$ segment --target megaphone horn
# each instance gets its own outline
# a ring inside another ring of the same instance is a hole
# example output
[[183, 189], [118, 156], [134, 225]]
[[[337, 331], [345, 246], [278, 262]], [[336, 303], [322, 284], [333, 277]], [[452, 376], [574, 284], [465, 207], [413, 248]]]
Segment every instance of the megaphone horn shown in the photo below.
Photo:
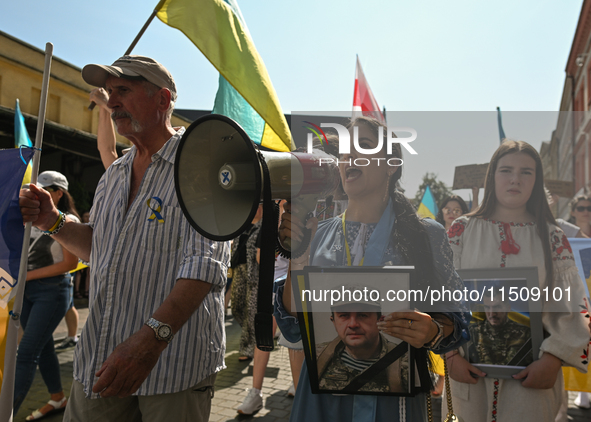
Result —
[[197, 120], [191, 124], [181, 139], [176, 155], [174, 172], [176, 193], [181, 207], [190, 224], [202, 235], [213, 240], [223, 241], [235, 238], [247, 228], [254, 217], [262, 196], [263, 173], [261, 159], [267, 164], [273, 199], [297, 200], [300, 220], [305, 220], [307, 214], [315, 208], [317, 200], [328, 195], [337, 188], [340, 180], [337, 166], [333, 157], [321, 151], [312, 154], [259, 151], [239, 124], [226, 116], [211, 114]]

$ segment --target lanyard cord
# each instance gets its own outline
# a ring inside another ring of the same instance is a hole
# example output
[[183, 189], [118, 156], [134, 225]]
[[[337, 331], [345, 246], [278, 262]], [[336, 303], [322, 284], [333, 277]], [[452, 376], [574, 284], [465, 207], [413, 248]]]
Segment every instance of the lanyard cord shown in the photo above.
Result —
[[[346, 232], [346, 225], [345, 223], [346, 211], [345, 211], [342, 216], [342, 227], [345, 240], [345, 245], [347, 260], [347, 264], [348, 266], [352, 266], [352, 262], [350, 248], [348, 244]], [[363, 261], [364, 263], [365, 255], [361, 260], [359, 266], [363, 266]]]

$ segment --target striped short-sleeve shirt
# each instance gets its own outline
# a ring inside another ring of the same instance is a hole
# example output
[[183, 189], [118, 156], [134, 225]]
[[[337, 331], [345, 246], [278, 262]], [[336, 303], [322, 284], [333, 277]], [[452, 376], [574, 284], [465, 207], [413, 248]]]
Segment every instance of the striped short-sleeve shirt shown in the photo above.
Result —
[[97, 380], [94, 375], [117, 346], [139, 330], [166, 298], [179, 278], [200, 280], [212, 284], [212, 288], [201, 305], [179, 331], [162, 354], [148, 377], [135, 394], [143, 396], [177, 392], [191, 387], [208, 376], [224, 368], [225, 338], [223, 304], [223, 295], [229, 263], [229, 247], [227, 242], [217, 242], [204, 238], [192, 228], [182, 213], [175, 191], [173, 174], [175, 154], [185, 128], [181, 128], [152, 158], [135, 198], [128, 209], [128, 203], [132, 165], [136, 152], [135, 148], [111, 165], [100, 181], [96, 191], [89, 224], [93, 227], [92, 246], [90, 261], [90, 292], [89, 315], [75, 353], [74, 378], [82, 383], [87, 397], [98, 398], [98, 394], [92, 393], [92, 387]]

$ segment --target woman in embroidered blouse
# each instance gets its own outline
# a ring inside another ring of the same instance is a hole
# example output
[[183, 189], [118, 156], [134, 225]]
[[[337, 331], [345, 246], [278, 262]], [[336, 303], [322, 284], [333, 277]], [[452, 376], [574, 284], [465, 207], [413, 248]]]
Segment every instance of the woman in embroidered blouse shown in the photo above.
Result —
[[470, 364], [457, 352], [448, 352], [448, 366], [452, 380], [451, 388], [455, 414], [473, 422], [508, 421], [553, 421], [561, 403], [563, 385], [561, 367], [562, 363], [586, 372], [589, 334], [583, 313], [587, 312], [586, 308], [577, 306], [584, 296], [583, 286], [577, 271], [570, 246], [564, 234], [556, 225], [548, 205], [543, 187], [542, 163], [536, 150], [525, 142], [506, 141], [495, 152], [488, 167], [483, 204], [477, 211], [457, 219], [448, 232], [456, 269], [477, 268], [537, 266], [540, 288], [548, 286], [549, 290], [570, 288], [574, 302], [568, 309], [549, 311], [550, 303], [545, 303], [542, 318], [545, 331], [549, 334], [542, 344], [539, 358], [511, 379], [493, 379]]
[[[311, 252], [291, 261], [291, 270], [300, 269], [307, 264], [324, 266], [369, 265], [415, 265], [420, 286], [444, 287], [451, 289], [461, 288], [461, 282], [453, 268], [444, 230], [440, 225], [431, 220], [420, 221], [415, 212], [402, 193], [395, 189], [401, 174], [401, 167], [387, 166], [385, 158], [401, 158], [400, 144], [394, 144], [392, 154], [388, 156], [384, 148], [371, 158], [382, 158], [382, 166], [377, 159], [363, 167], [355, 167], [355, 159], [368, 157], [360, 154], [352, 147], [350, 153], [340, 157], [341, 162], [339, 169], [344, 188], [349, 198], [348, 208], [342, 217], [337, 217], [320, 222], [316, 233], [317, 220], [312, 218], [305, 225], [312, 230]], [[426, 417], [425, 397], [422, 393], [415, 397], [406, 399], [382, 396], [336, 396], [328, 394], [312, 395], [306, 365], [304, 364], [292, 409], [291, 420], [308, 422], [324, 420], [359, 421], [358, 406], [360, 401], [371, 402], [361, 420], [394, 420], [425, 421]], [[467, 336], [467, 316], [455, 305], [450, 305], [455, 312], [431, 315], [419, 312], [401, 312], [387, 315], [384, 322], [378, 324], [381, 331], [399, 338], [418, 348], [424, 359], [421, 363], [426, 364], [427, 349], [423, 348], [439, 333], [433, 318], [443, 324], [444, 339], [436, 346], [435, 351], [441, 353], [451, 349], [462, 343]], [[285, 337], [292, 342], [298, 341], [301, 337], [294, 310], [290, 310], [291, 284], [289, 277], [284, 284], [280, 284], [276, 296], [276, 319]], [[359, 147], [366, 149], [376, 148], [378, 141], [377, 131], [382, 130], [379, 121], [367, 118], [357, 118], [351, 125], [359, 128]], [[280, 240], [290, 237], [301, 239], [303, 224], [290, 214], [291, 207], [287, 204], [280, 228]], [[366, 254], [371, 244], [374, 252]], [[397, 165], [400, 161], [395, 159], [390, 162]], [[381, 242], [374, 240], [381, 237]]]

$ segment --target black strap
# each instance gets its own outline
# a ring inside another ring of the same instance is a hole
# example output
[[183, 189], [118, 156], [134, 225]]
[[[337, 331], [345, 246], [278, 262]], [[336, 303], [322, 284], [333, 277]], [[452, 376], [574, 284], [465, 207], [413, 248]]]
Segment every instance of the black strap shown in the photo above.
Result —
[[521, 362], [526, 358], [527, 358], [529, 353], [531, 356], [532, 350], [532, 345], [531, 338], [529, 338], [510, 361], [505, 365], [510, 366], [525, 366]]
[[272, 351], [274, 348], [274, 336], [272, 331], [273, 323], [272, 324], [273, 310], [272, 297], [274, 277], [275, 255], [275, 242], [277, 237], [278, 223], [278, 217], [276, 213], [271, 191], [269, 171], [265, 161], [263, 155], [259, 153], [259, 158], [263, 171], [263, 218], [261, 230], [261, 246], [257, 306], [257, 313], [255, 316], [255, 333], [257, 348], [263, 351]]
[[353, 379], [342, 391], [344, 393], [350, 393], [358, 391], [362, 387], [377, 376], [390, 365], [409, 351], [408, 342], [402, 342], [375, 363]]
[[434, 386], [431, 377], [429, 373], [428, 365], [430, 361], [430, 355], [428, 349], [424, 348], [415, 348], [415, 355], [416, 367], [419, 377], [419, 384], [418, 391], [429, 392], [433, 390]]

